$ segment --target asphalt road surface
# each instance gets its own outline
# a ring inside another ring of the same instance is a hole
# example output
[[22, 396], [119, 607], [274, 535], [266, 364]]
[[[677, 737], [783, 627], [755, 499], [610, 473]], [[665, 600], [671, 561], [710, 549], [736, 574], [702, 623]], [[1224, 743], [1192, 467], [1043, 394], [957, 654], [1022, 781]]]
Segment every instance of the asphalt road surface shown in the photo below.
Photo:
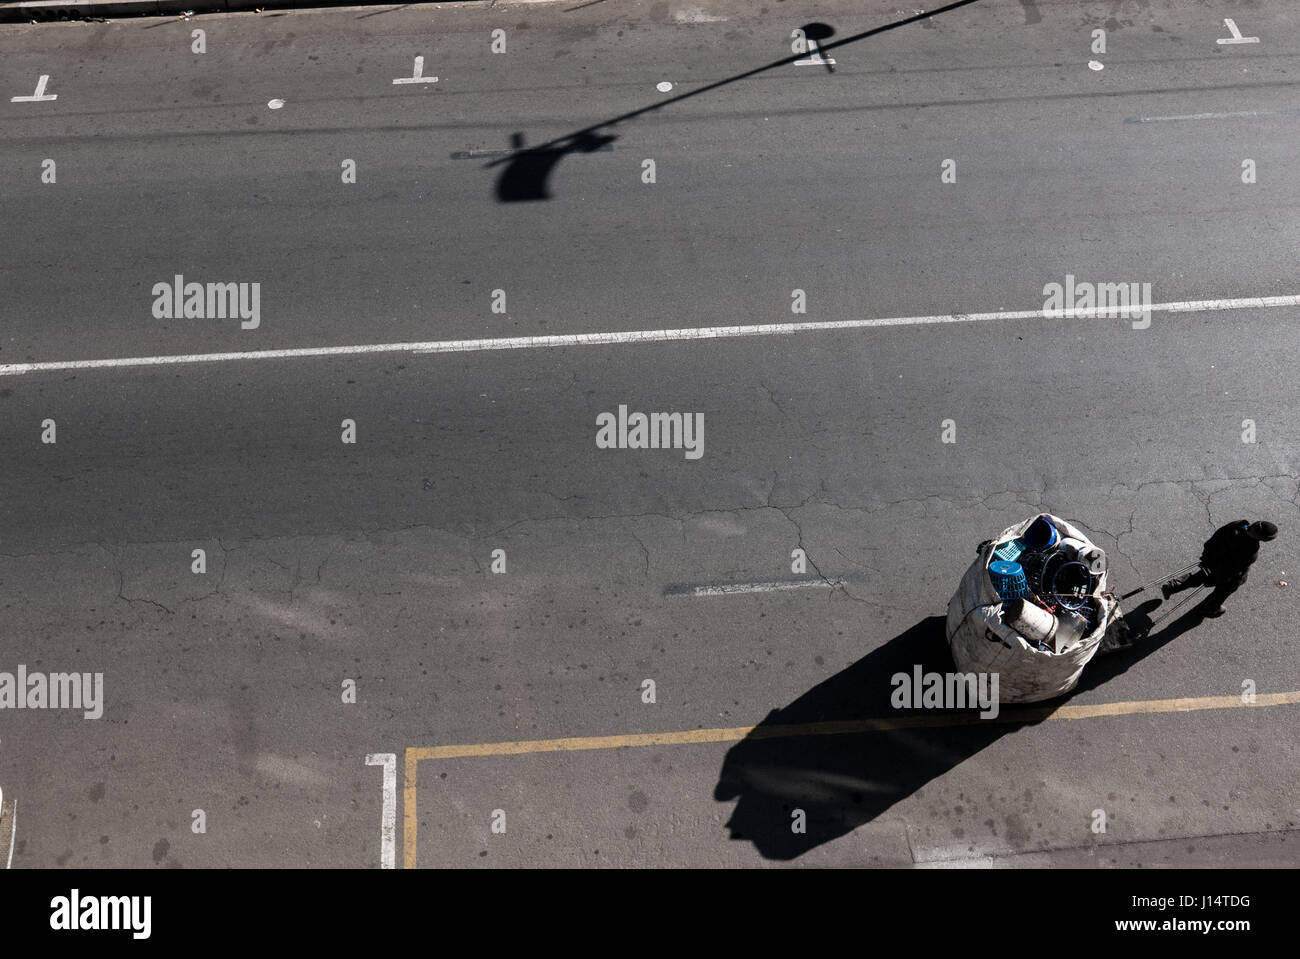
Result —
[[[1238, 2], [987, 0], [852, 40], [915, 13], [888, 2], [722, 1], [503, 2], [2, 26], [0, 58], [0, 670], [103, 673], [102, 717], [67, 709], [0, 711], [0, 789], [17, 810], [12, 867], [888, 865], [1300, 865], [1299, 604], [1300, 426], [1300, 260], [1300, 7]], [[1107, 551], [1118, 590], [1186, 564], [1213, 527], [1243, 516], [1281, 526], [1222, 619], [1167, 621], [1136, 649], [1094, 660], [1061, 712], [1033, 720], [839, 733], [741, 741], [747, 727], [870, 719], [897, 669], [946, 668], [942, 616], [977, 543], [1044, 509], [1078, 522]], [[597, 448], [597, 416], [620, 409], [703, 414], [702, 452]], [[1064, 279], [1152, 284], [1152, 320], [1030, 316]], [[258, 319], [157, 317], [153, 288], [184, 281], [259, 284]], [[897, 324], [644, 341], [629, 332], [894, 319]], [[793, 64], [791, 31], [811, 19], [833, 26], [822, 63]], [[597, 343], [518, 341], [512, 350], [446, 342], [607, 333]]]

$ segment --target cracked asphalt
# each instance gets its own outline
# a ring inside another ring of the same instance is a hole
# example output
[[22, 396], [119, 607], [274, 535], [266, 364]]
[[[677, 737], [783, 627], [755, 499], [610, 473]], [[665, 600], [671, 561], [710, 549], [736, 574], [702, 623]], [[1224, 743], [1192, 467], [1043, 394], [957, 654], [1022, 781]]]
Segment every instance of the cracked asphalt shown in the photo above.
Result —
[[[1119, 592], [1189, 563], [1216, 525], [1244, 516], [1280, 525], [1226, 616], [1093, 662], [1071, 705], [1300, 691], [1294, 648], [1300, 554], [1300, 395], [1294, 387], [1300, 307], [1157, 314], [1146, 331], [1121, 320], [995, 320], [712, 340], [434, 354], [385, 354], [1, 375], [0, 669], [103, 671], [105, 716], [29, 710], [0, 712], [0, 786], [21, 804], [13, 867], [379, 866], [382, 781], [366, 755], [394, 753], [399, 771], [397, 861], [403, 863], [403, 757], [406, 749], [845, 719], [887, 689], [888, 664], [935, 663], [935, 627], [979, 542], [1042, 510], [1070, 518], [1106, 549]], [[452, 154], [540, 144], [665, 99], [659, 81], [685, 92], [788, 57], [790, 29], [817, 18], [845, 37], [901, 17], [891, 3], [830, 0], [797, 11], [741, 1], [499, 4], [0, 26], [1, 363], [1037, 309], [1053, 280], [1150, 281], [1156, 302], [1300, 294], [1296, 93], [1300, 20], [1285, 4], [986, 2], [834, 49], [836, 71], [786, 65], [613, 126], [611, 150], [563, 155], [548, 178], [549, 201], [498, 203], [495, 168]], [[1294, 704], [835, 739], [746, 758], [733, 741], [420, 761], [419, 866], [914, 865], [1300, 865], [1300, 757]], [[596, 415], [628, 409], [704, 413], [704, 455], [596, 448]], [[152, 317], [152, 285], [185, 279], [262, 283], [262, 323]], [[791, 808], [836, 805], [858, 806], [794, 843], [786, 837]], [[820, 580], [812, 589], [695, 596], [692, 587]], [[1087, 68], [1091, 30], [1109, 31], [1104, 71]], [[46, 73], [57, 102], [10, 103]], [[1225, 14], [1261, 44], [1219, 47]], [[419, 55], [437, 85], [397, 87]], [[724, 771], [742, 762], [748, 775], [737, 796]], [[486, 52], [496, 27], [507, 30], [508, 54]], [[57, 184], [40, 182], [42, 159], [58, 161]], [[793, 289], [807, 292], [808, 315], [791, 315]], [[939, 182], [943, 159], [957, 159], [957, 183]], [[1241, 183], [1242, 159], [1258, 162], [1258, 183]], [[206, 29], [207, 53], [189, 51], [193, 28]], [[357, 159], [357, 183], [340, 182], [343, 159]], [[357, 443], [340, 443], [342, 420], [356, 421]]]

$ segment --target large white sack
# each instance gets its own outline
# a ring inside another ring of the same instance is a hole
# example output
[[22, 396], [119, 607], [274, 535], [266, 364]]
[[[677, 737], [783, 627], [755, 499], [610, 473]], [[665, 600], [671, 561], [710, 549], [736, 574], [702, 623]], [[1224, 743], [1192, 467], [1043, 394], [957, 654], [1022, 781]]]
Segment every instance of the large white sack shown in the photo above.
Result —
[[[1093, 594], [1102, 605], [1096, 626], [1076, 645], [1059, 654], [1039, 650], [1002, 621], [1002, 602], [987, 572], [994, 547], [1022, 536], [1038, 515], [1005, 530], [989, 544], [969, 567], [949, 604], [946, 631], [957, 671], [999, 673], [999, 700], [1008, 703], [1041, 701], [1068, 693], [1075, 687], [1085, 666], [1096, 653], [1108, 626], [1120, 616], [1118, 601], [1106, 594], [1107, 576], [1103, 571]], [[1095, 545], [1079, 528], [1052, 514], [1039, 514], [1048, 517], [1063, 537], [1081, 540], [1090, 547]]]

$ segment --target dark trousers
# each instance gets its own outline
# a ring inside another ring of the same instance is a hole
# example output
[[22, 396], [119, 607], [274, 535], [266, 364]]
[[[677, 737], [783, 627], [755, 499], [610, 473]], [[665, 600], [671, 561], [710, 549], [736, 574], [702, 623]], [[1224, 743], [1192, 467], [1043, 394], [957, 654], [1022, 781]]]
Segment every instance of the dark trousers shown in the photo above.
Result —
[[1238, 579], [1226, 581], [1217, 581], [1213, 573], [1204, 566], [1200, 566], [1194, 570], [1172, 579], [1168, 583], [1168, 591], [1172, 594], [1186, 589], [1204, 586], [1213, 586], [1212, 590], [1208, 597], [1198, 604], [1196, 608], [1216, 609], [1222, 607], [1224, 601], [1245, 582], [1244, 574]]

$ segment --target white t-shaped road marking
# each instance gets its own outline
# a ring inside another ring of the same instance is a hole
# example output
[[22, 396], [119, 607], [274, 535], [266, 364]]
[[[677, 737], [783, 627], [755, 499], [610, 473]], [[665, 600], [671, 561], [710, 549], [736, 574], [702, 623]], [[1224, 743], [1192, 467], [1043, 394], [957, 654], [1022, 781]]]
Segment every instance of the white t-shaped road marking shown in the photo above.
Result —
[[1225, 38], [1217, 39], [1215, 43], [1222, 44], [1256, 43], [1260, 42], [1259, 37], [1243, 37], [1233, 19], [1224, 18], [1225, 23], [1232, 35], [1230, 38]]
[[414, 57], [414, 71], [412, 77], [404, 78], [395, 78], [392, 82], [396, 85], [403, 84], [434, 83], [438, 82], [438, 77], [423, 77], [422, 73], [424, 61], [423, 55]]
[[30, 96], [17, 96], [11, 97], [11, 102], [33, 102], [52, 101], [57, 99], [57, 95], [51, 94], [45, 94], [46, 86], [50, 78], [49, 75], [40, 75], [36, 86], [34, 95]]

